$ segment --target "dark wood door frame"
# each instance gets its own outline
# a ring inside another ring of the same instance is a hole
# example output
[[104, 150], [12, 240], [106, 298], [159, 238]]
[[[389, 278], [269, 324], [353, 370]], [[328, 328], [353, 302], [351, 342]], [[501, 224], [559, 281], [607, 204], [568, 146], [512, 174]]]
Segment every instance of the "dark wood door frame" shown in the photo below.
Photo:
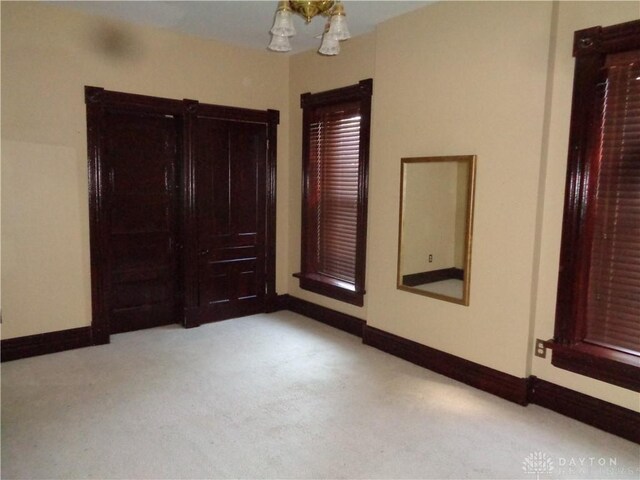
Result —
[[277, 132], [280, 113], [276, 110], [256, 110], [200, 103], [189, 99], [179, 100], [110, 91], [98, 87], [86, 86], [85, 91], [87, 118], [90, 233], [92, 313], [91, 333], [93, 344], [108, 344], [110, 335], [108, 305], [110, 272], [107, 251], [107, 212], [103, 203], [105, 183], [101, 153], [102, 118], [108, 109], [136, 112], [154, 112], [173, 116], [182, 123], [183, 154], [180, 167], [182, 180], [181, 191], [182, 202], [178, 233], [181, 250], [180, 259], [182, 270], [180, 282], [183, 298], [183, 315], [175, 321], [188, 328], [198, 326], [197, 266], [198, 254], [195, 201], [195, 174], [192, 143], [193, 129], [199, 112], [206, 111], [207, 116], [232, 121], [264, 124], [267, 129], [268, 148], [266, 169], [265, 246], [265, 311], [275, 310], [276, 297], [275, 282], [276, 173]]

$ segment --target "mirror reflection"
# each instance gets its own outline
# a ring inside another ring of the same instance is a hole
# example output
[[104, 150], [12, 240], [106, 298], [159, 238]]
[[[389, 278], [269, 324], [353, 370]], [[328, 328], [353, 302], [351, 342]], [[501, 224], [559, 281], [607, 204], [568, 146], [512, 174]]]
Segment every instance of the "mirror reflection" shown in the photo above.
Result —
[[471, 244], [476, 157], [472, 155], [461, 156], [402, 158], [398, 269], [398, 288], [407, 291], [464, 305], [469, 305]]

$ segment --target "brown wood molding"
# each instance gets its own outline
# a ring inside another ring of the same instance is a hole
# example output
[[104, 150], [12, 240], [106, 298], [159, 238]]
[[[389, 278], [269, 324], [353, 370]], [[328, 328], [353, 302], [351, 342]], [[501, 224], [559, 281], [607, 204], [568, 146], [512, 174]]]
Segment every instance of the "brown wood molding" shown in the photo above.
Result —
[[498, 396], [521, 405], [527, 405], [527, 379], [519, 378], [438, 350], [378, 329], [365, 325], [363, 336], [363, 343], [369, 345], [418, 365]]
[[464, 280], [464, 270], [457, 268], [445, 268], [431, 271], [405, 275], [402, 278], [403, 285], [410, 286], [414, 286], [451, 279]]
[[289, 310], [316, 320], [361, 338], [363, 334], [363, 328], [367, 325], [364, 320], [324, 307], [318, 305], [289, 295], [283, 295], [279, 297], [280, 301], [280, 305]]
[[308, 92], [301, 95], [301, 108], [318, 105], [344, 102], [354, 100], [358, 100], [371, 96], [373, 89], [373, 79], [366, 79], [361, 81], [357, 84], [313, 94]]
[[590, 265], [595, 217], [590, 213], [594, 188], [589, 187], [597, 177], [594, 159], [598, 157], [595, 153], [599, 147], [593, 139], [600, 138], [600, 116], [597, 91], [608, 56], [640, 48], [640, 19], [607, 27], [596, 26], [575, 32], [573, 52], [576, 58], [574, 75], [564, 207], [556, 308], [552, 361], [554, 366], [616, 385], [640, 391], [640, 365], [637, 361], [638, 357], [631, 354], [622, 357], [613, 349], [590, 347], [585, 341], [587, 334], [587, 299]]
[[[272, 123], [276, 126], [279, 122], [279, 111], [275, 110], [259, 110], [213, 104], [199, 103], [201, 102], [186, 99], [182, 102], [189, 102], [193, 105], [189, 113], [194, 113], [200, 116], [213, 119], [230, 120], [242, 122], [263, 123], [267, 124]], [[176, 100], [169, 100], [175, 102], [179, 102]]]
[[[373, 79], [365, 79], [356, 84], [313, 94], [309, 92], [301, 95], [301, 106], [303, 110], [302, 167], [302, 192], [301, 245], [300, 273], [293, 275], [300, 278], [300, 288], [358, 306], [363, 306], [364, 302], [366, 270], [369, 158], [371, 119], [371, 101], [373, 85]], [[322, 109], [334, 105], [357, 101], [360, 118], [359, 143], [357, 210], [355, 225], [355, 263], [353, 279], [349, 288], [345, 288], [327, 276], [322, 274], [317, 261], [318, 235], [316, 225], [317, 221], [315, 207], [322, 202], [315, 189], [311, 188], [311, 172], [315, 170], [310, 152], [311, 147], [310, 134], [311, 124], [315, 121], [316, 109]]]
[[57, 352], [90, 346], [102, 343], [94, 341], [91, 327], [81, 327], [72, 329], [7, 339], [3, 339], [0, 343], [1, 357], [2, 362]]
[[358, 306], [364, 306], [364, 291], [357, 291], [346, 287], [352, 287], [344, 282], [333, 278], [316, 273], [306, 273], [299, 272], [292, 275], [300, 280], [300, 288], [338, 300]]
[[[264, 310], [269, 310], [275, 299], [276, 243], [276, 169], [277, 128], [280, 113], [276, 110], [258, 110], [201, 103], [196, 100], [188, 99], [181, 100], [111, 91], [98, 87], [86, 86], [85, 93], [87, 116], [90, 231], [92, 294], [92, 332], [96, 343], [108, 343], [111, 331], [109, 298], [112, 298], [109, 259], [108, 231], [109, 217], [104, 196], [107, 190], [103, 149], [104, 118], [107, 111], [132, 112], [142, 115], [156, 114], [173, 116], [180, 129], [178, 146], [180, 158], [176, 166], [178, 181], [178, 223], [175, 241], [179, 244], [178, 262], [180, 266], [178, 289], [182, 292], [176, 310], [175, 321], [188, 328], [196, 327], [203, 323], [197, 290], [198, 274], [196, 266], [199, 260], [196, 194], [196, 170], [193, 144], [198, 123], [202, 118], [264, 125], [267, 139], [267, 155], [263, 182], [265, 204], [260, 211], [265, 211], [263, 249], [260, 268], [264, 270]], [[238, 314], [257, 313], [252, 309], [247, 307]], [[222, 313], [217, 319], [228, 318], [232, 313]]]
[[531, 376], [530, 379], [529, 402], [544, 407], [574, 419], [621, 437], [636, 443], [640, 443], [640, 413], [619, 406]]
[[552, 349], [552, 364], [557, 367], [587, 376], [635, 391], [640, 393], [640, 358], [634, 355], [628, 354], [614, 350], [582, 342], [567, 346], [552, 342], [547, 342], [547, 346]]
[[272, 300], [269, 306], [270, 306], [269, 312], [275, 312], [285, 310], [287, 310], [289, 305], [290, 296], [288, 293], [283, 295], [276, 295]]
[[573, 55], [577, 57], [589, 55], [596, 55], [602, 53], [615, 53], [620, 51], [629, 50], [640, 48], [640, 20], [634, 20], [628, 22], [606, 27], [598, 26], [576, 31], [574, 37]]

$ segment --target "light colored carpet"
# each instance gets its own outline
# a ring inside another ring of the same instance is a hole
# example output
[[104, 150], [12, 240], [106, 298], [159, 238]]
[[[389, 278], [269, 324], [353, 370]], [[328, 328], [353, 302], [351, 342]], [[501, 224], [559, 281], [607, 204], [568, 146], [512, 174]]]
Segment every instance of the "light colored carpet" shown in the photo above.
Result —
[[455, 279], [449, 279], [445, 280], [423, 284], [416, 286], [417, 289], [429, 292], [448, 296], [460, 299], [463, 299], [463, 281]]
[[534, 405], [524, 408], [436, 374], [362, 344], [359, 339], [288, 311], [235, 319], [188, 330], [173, 326], [112, 336], [112, 344], [2, 363], [2, 478], [379, 478], [537, 478], [532, 466], [526, 471], [523, 462], [537, 454], [547, 461], [538, 478], [638, 478], [639, 446]]

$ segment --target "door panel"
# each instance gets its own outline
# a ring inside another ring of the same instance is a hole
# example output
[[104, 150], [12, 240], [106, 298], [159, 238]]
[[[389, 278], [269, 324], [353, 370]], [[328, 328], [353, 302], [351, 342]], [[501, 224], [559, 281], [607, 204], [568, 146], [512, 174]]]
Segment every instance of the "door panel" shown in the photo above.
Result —
[[265, 285], [265, 184], [267, 145], [266, 126], [262, 124], [245, 123], [198, 117], [195, 131], [196, 199], [199, 259], [198, 266], [199, 323], [224, 319], [264, 311]]
[[278, 112], [204, 104], [194, 100], [178, 100], [110, 91], [97, 87], [86, 87], [91, 253], [92, 339], [97, 344], [109, 343], [109, 334], [179, 321], [188, 329], [206, 322], [264, 311], [275, 307], [275, 189]]
[[167, 232], [172, 229], [173, 216], [171, 210], [171, 196], [157, 194], [135, 195], [119, 194], [114, 196], [111, 206], [111, 235], [124, 234], [124, 235]]
[[109, 273], [109, 321], [111, 334], [162, 325], [176, 321], [178, 265], [176, 253], [177, 209], [177, 173], [179, 136], [179, 124], [173, 116], [117, 111], [106, 111], [104, 117], [102, 136], [104, 170], [106, 181], [107, 234]]

